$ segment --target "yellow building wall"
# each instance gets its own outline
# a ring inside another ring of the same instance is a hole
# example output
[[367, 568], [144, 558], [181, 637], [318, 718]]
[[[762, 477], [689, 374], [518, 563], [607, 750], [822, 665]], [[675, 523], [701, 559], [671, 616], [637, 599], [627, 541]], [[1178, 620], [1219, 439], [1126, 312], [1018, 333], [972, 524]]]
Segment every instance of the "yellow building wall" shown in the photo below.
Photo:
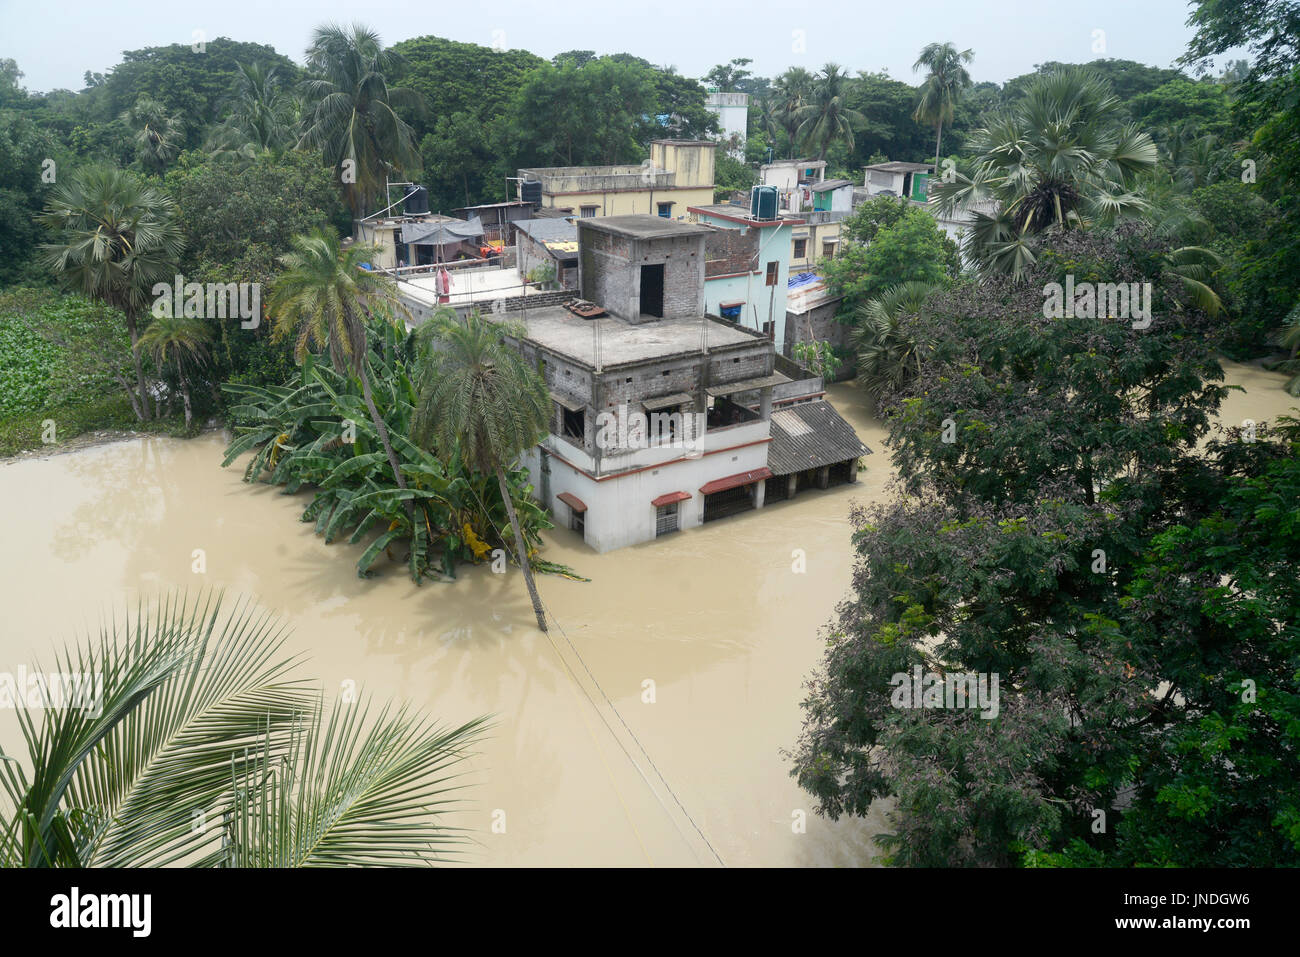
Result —
[[658, 215], [658, 203], [673, 202], [672, 218], [685, 217], [689, 206], [712, 205], [714, 195], [712, 185], [703, 187], [691, 188], [652, 189], [583, 193], [544, 194], [543, 201], [546, 206], [559, 208], [570, 207], [575, 216], [580, 216], [582, 206], [596, 206], [596, 216], [610, 216], [639, 214]]
[[708, 188], [711, 192], [714, 185], [716, 148], [715, 144], [709, 143], [698, 144], [694, 143], [683, 144], [671, 142], [652, 142], [650, 160], [656, 168], [675, 171], [675, 187]]
[[[823, 250], [824, 243], [840, 238], [841, 222], [812, 224], [802, 227], [796, 227], [792, 235], [790, 269], [790, 273], [813, 271], [818, 261], [824, 257]], [[799, 239], [806, 239], [805, 256], [795, 258], [795, 241]], [[835, 256], [839, 253], [838, 243], [835, 245]]]

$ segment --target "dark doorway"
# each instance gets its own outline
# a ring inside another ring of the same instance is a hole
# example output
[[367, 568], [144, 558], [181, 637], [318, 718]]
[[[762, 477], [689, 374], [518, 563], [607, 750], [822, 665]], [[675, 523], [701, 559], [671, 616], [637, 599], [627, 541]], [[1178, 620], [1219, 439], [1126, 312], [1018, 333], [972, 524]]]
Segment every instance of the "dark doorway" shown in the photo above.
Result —
[[664, 264], [641, 266], [640, 301], [640, 310], [641, 314], [659, 317], [663, 317], [664, 293]]
[[718, 492], [705, 495], [703, 522], [708, 522], [755, 508], [754, 497], [755, 485], [749, 484]]

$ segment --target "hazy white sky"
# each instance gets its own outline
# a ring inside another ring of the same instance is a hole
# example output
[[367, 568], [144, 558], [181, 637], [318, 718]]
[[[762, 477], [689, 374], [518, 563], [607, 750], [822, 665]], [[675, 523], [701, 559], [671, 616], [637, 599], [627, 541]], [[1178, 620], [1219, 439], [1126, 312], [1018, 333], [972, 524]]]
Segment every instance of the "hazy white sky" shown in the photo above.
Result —
[[361, 21], [378, 31], [386, 43], [429, 34], [491, 46], [496, 42], [547, 57], [571, 49], [632, 53], [657, 64], [673, 64], [685, 75], [700, 76], [715, 64], [740, 55], [754, 59], [753, 71], [769, 77], [794, 64], [816, 69], [831, 60], [853, 71], [887, 69], [894, 78], [914, 81], [911, 65], [925, 43], [950, 40], [975, 51], [972, 78], [1002, 82], [1048, 60], [1081, 62], [1107, 55], [1167, 68], [1183, 51], [1192, 32], [1184, 25], [1190, 8], [1185, 0], [959, 0], [820, 2], [797, 0], [622, 0], [534, 3], [419, 0], [358, 2], [273, 0], [227, 0], [197, 4], [167, 0], [121, 0], [111, 3], [70, 0], [0, 0], [0, 57], [13, 57], [26, 75], [22, 83], [30, 90], [81, 89], [84, 71], [105, 72], [120, 60], [121, 51], [176, 42], [192, 43], [194, 34], [266, 43], [300, 63], [312, 28], [323, 21]]

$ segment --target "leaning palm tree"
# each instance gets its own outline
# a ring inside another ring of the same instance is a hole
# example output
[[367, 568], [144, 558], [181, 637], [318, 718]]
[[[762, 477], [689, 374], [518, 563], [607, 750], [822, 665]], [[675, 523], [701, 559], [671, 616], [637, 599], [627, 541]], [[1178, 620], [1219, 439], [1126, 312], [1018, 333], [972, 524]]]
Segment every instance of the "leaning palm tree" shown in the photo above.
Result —
[[445, 731], [404, 710], [386, 708], [371, 722], [365, 706], [352, 702], [326, 719], [322, 692], [290, 674], [296, 660], [279, 656], [286, 635], [276, 621], [244, 604], [226, 612], [220, 596], [202, 595], [194, 601], [169, 597], [114, 624], [54, 662], [62, 680], [41, 693], [29, 692], [16, 710], [27, 761], [0, 752], [0, 867], [246, 866], [310, 866], [424, 864], [449, 858], [466, 838], [440, 821], [454, 789], [447, 772], [463, 758], [483, 728], [482, 719]]
[[[363, 397], [399, 488], [405, 490], [407, 486], [386, 425], [379, 413], [373, 398], [369, 374], [367, 324], [378, 316], [411, 318], [398, 296], [395, 283], [388, 276], [361, 266], [374, 258], [376, 248], [356, 243], [343, 248], [334, 232], [317, 227], [310, 235], [296, 235], [291, 241], [293, 251], [280, 258], [285, 269], [273, 283], [268, 298], [268, 311], [273, 323], [273, 340], [282, 341], [292, 334], [295, 339], [295, 357], [300, 363], [311, 348], [326, 352], [338, 373], [355, 375], [360, 381]], [[407, 501], [408, 514], [413, 514], [413, 506]]]
[[449, 315], [436, 316], [417, 331], [420, 353], [417, 371], [418, 400], [412, 432], [414, 441], [449, 458], [458, 447], [465, 462], [482, 473], [495, 473], [512, 529], [518, 558], [540, 630], [548, 630], [529, 561], [529, 555], [504, 471], [547, 434], [552, 404], [545, 382], [514, 348], [505, 342], [505, 337], [522, 338], [526, 331], [518, 324], [493, 323], [472, 312], [464, 321]]
[[135, 414], [141, 422], [151, 417], [139, 349], [139, 321], [152, 305], [154, 284], [172, 285], [184, 241], [173, 202], [166, 194], [142, 182], [138, 176], [110, 167], [90, 167], [77, 171], [57, 185], [41, 221], [55, 234], [56, 242], [42, 245], [43, 261], [65, 287], [123, 311], [132, 344], [136, 389], [127, 389]]
[[831, 144], [840, 141], [851, 151], [855, 146], [854, 129], [865, 127], [867, 121], [862, 113], [849, 107], [846, 99], [850, 77], [837, 65], [829, 62], [816, 79], [810, 102], [795, 111], [794, 118], [798, 120], [797, 135], [801, 142], [817, 145], [817, 160], [824, 158]]
[[906, 324], [906, 318], [920, 313], [927, 298], [939, 289], [938, 285], [917, 281], [910, 281], [893, 286], [857, 307], [853, 315], [849, 343], [858, 356], [857, 379], [860, 386], [876, 400], [900, 388], [920, 373], [924, 346]]
[[1109, 224], [1145, 215], [1151, 206], [1137, 188], [1138, 177], [1157, 166], [1158, 151], [1150, 136], [1133, 124], [1124, 123], [1120, 103], [1105, 82], [1088, 71], [1070, 67], [1034, 77], [1022, 99], [971, 136], [976, 153], [970, 173], [958, 171], [952, 182], [936, 184], [931, 202], [942, 214], [970, 213], [964, 253], [983, 270], [1019, 276], [1035, 259], [1031, 240], [1047, 228], [1070, 229]]
[[205, 322], [200, 318], [181, 316], [161, 316], [155, 318], [136, 343], [136, 349], [143, 350], [151, 356], [156, 367], [162, 369], [170, 365], [176, 373], [182, 397], [186, 430], [190, 428], [192, 421], [192, 404], [189, 375], [206, 363], [211, 334]]
[[396, 108], [423, 109], [423, 101], [415, 91], [389, 85], [400, 73], [404, 62], [399, 54], [383, 48], [377, 34], [356, 23], [349, 30], [333, 24], [317, 28], [307, 54], [307, 64], [314, 77], [303, 84], [311, 108], [307, 126], [298, 144], [321, 149], [326, 162], [339, 174], [345, 196], [355, 216], [361, 216], [379, 195], [390, 173], [419, 171], [421, 162], [412, 127], [398, 116]]
[[180, 150], [184, 136], [183, 122], [168, 113], [164, 104], [143, 93], [131, 107], [121, 113], [120, 117], [135, 133], [136, 150], [141, 166], [150, 172], [161, 173]]
[[252, 155], [268, 153], [276, 157], [292, 145], [296, 137], [296, 125], [299, 106], [291, 95], [285, 90], [276, 67], [265, 69], [259, 64], [238, 64], [237, 87], [229, 105], [229, 111], [221, 124], [215, 128], [209, 140], [209, 147], [213, 152]]
[[914, 114], [915, 120], [936, 126], [935, 166], [939, 164], [943, 124], [953, 120], [957, 103], [962, 93], [972, 85], [972, 80], [964, 65], [973, 61], [973, 51], [969, 49], [959, 52], [952, 42], [928, 44], [921, 52], [913, 68], [915, 72], [925, 67], [927, 73]]

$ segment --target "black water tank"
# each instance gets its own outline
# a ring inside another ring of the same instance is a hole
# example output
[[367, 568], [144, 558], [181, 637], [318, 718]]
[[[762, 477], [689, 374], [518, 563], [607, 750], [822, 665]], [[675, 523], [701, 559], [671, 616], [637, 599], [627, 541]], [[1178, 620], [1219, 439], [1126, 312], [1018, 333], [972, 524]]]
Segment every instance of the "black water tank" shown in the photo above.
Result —
[[410, 215], [427, 214], [429, 210], [429, 203], [427, 189], [421, 185], [408, 188], [404, 201], [404, 209], [406, 214]]
[[542, 183], [539, 181], [525, 181], [521, 183], [520, 190], [521, 200], [532, 204], [534, 208], [540, 208], [542, 204]]

